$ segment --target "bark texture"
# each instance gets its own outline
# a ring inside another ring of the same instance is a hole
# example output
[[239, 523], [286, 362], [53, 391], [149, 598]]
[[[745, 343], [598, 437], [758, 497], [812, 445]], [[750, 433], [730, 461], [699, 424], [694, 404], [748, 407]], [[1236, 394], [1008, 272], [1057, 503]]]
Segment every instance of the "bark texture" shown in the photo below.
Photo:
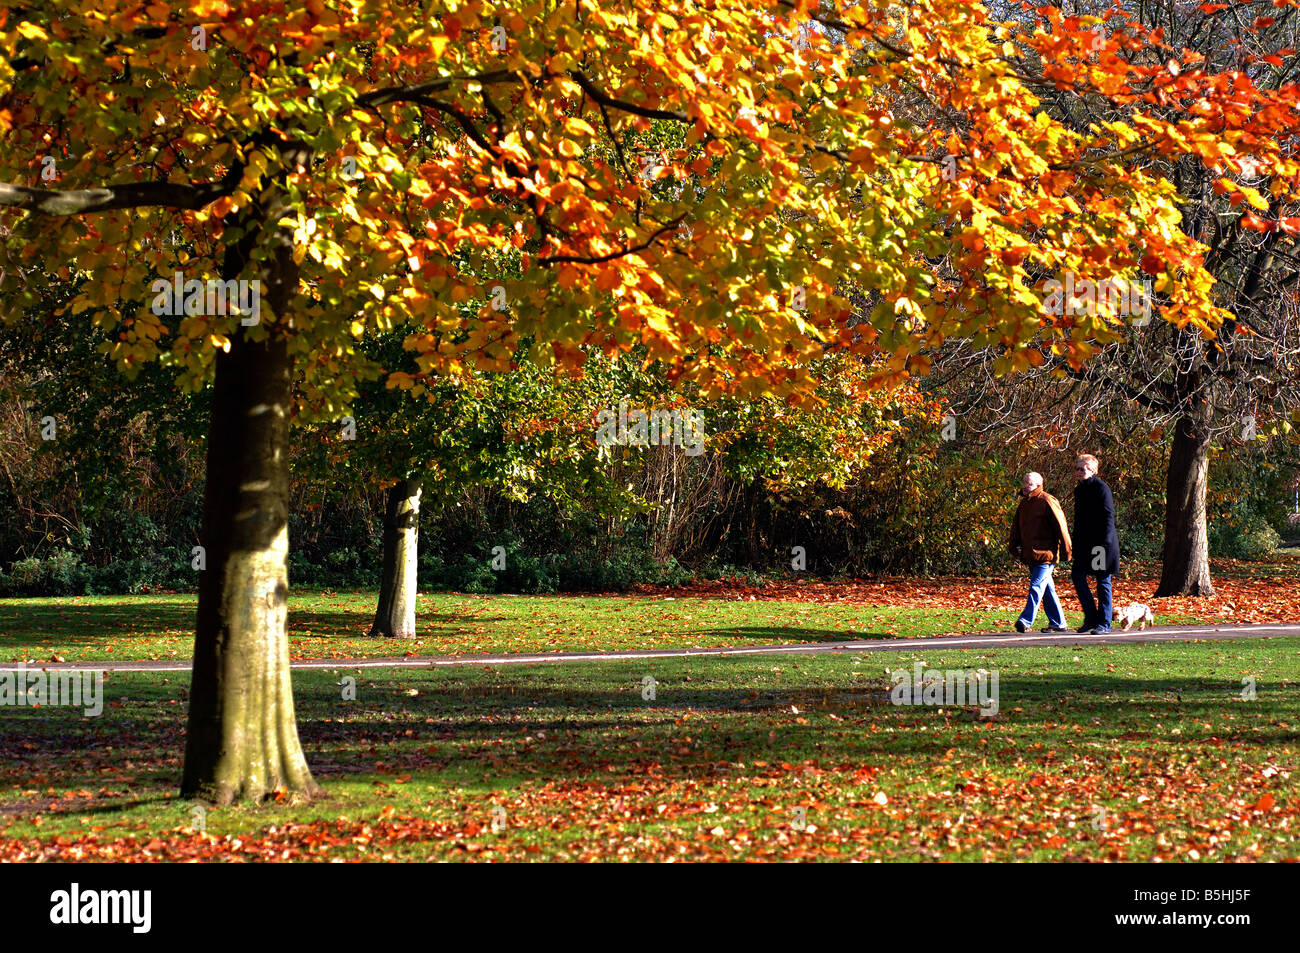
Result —
[[261, 799], [280, 788], [306, 795], [317, 792], [299, 743], [293, 703], [286, 629], [287, 593], [288, 414], [291, 361], [284, 339], [250, 343], [241, 334], [218, 360], [208, 450], [203, 542], [208, 564], [200, 579], [197, 629], [182, 794], [224, 805], [243, 798]]
[[1209, 570], [1206, 507], [1209, 439], [1208, 428], [1191, 414], [1180, 417], [1176, 426], [1167, 474], [1166, 506], [1162, 577], [1156, 596], [1191, 595], [1212, 598], [1214, 591]]
[[369, 636], [374, 637], [415, 638], [415, 608], [417, 589], [417, 553], [419, 508], [422, 489], [419, 477], [399, 480], [388, 492], [386, 500], [383, 541], [383, 562], [380, 594], [375, 617]]
[[[282, 190], [272, 186], [246, 214], [243, 241], [228, 250], [222, 278], [238, 277], [254, 246], [260, 242], [272, 252], [265, 262], [262, 300], [270, 304], [275, 321], [256, 328], [239, 325], [227, 353], [218, 353], [208, 439], [203, 532], [208, 567], [200, 575], [197, 625], [181, 794], [222, 805], [246, 798], [258, 800], [282, 791], [299, 798], [319, 794], [300, 745], [294, 709], [286, 623], [288, 586], [288, 435], [293, 365], [287, 338], [294, 326], [290, 309], [300, 281], [288, 230], [272, 226], [286, 211]], [[311, 158], [305, 148], [286, 146], [283, 158], [304, 168]]]

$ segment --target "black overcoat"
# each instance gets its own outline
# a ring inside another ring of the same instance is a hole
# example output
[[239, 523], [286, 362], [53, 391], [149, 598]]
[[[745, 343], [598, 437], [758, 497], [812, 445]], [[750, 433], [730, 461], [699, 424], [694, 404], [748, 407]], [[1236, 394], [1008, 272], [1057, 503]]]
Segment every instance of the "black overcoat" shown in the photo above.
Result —
[[[1109, 486], [1095, 475], [1078, 483], [1074, 489], [1075, 513], [1073, 536], [1073, 569], [1096, 575], [1117, 573], [1119, 568], [1119, 544], [1114, 515], [1113, 497]], [[1105, 569], [1096, 568], [1095, 559], [1097, 546], [1105, 550]]]

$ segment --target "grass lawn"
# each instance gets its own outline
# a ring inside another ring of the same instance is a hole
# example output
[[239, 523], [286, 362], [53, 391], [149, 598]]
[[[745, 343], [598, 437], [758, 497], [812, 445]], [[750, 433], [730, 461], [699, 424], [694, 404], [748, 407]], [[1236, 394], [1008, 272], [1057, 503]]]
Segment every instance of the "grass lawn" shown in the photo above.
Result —
[[[921, 636], [1010, 628], [1006, 611], [869, 607], [860, 605], [679, 598], [656, 596], [485, 596], [442, 594], [420, 596], [417, 616], [419, 639], [398, 641], [366, 638], [376, 602], [375, 592], [301, 592], [290, 596], [289, 628], [293, 658], [336, 658], [477, 653], [634, 649], [848, 640], [876, 637]], [[193, 595], [138, 595], [0, 601], [0, 658], [13, 661], [160, 659], [191, 657], [196, 599]]]
[[[299, 672], [294, 674], [301, 738], [328, 800], [196, 812], [177, 798], [188, 676], [111, 672], [104, 685], [109, 704], [99, 719], [66, 709], [0, 709], [0, 859], [723, 859], [1004, 860], [1295, 859], [1299, 856], [1300, 639], [1288, 639], [999, 650], [926, 649], [874, 655], [645, 660], [518, 667]], [[605, 625], [636, 641], [666, 613], [693, 615], [691, 628], [721, 638], [756, 639], [752, 630], [807, 624], [822, 637], [839, 637], [836, 624], [886, 629], [856, 606], [795, 622], [787, 605], [740, 605], [726, 620], [690, 606], [630, 601], [593, 611], [578, 637]], [[999, 673], [999, 714], [986, 721], [973, 709], [890, 705], [885, 669], [910, 668], [920, 658], [932, 669], [981, 667]], [[565, 621], [553, 600], [493, 600], [456, 625], [468, 628], [537, 615], [535, 638]], [[342, 701], [344, 677], [356, 677], [356, 701]], [[1256, 700], [1241, 698], [1245, 676], [1257, 679]], [[646, 676], [656, 679], [654, 700], [641, 697]]]
[[[288, 624], [293, 658], [339, 658], [442, 654], [639, 649], [849, 640], [1008, 631], [1024, 603], [1026, 584], [1019, 576], [993, 580], [953, 578], [880, 583], [785, 583], [752, 589], [722, 585], [621, 595], [535, 596], [428, 594], [418, 598], [417, 640], [367, 639], [377, 597], [375, 592], [298, 591], [290, 595]], [[0, 659], [11, 662], [190, 658], [197, 597], [189, 593], [0, 600]], [[1215, 600], [1154, 600], [1158, 623], [1300, 621], [1292, 602], [1300, 592], [1298, 563], [1268, 573], [1256, 567], [1219, 581], [1221, 596]], [[1150, 598], [1153, 579], [1118, 581], [1116, 603]], [[1067, 578], [1058, 581], [1071, 627], [1083, 622]], [[1040, 610], [1038, 627], [1047, 624]]]

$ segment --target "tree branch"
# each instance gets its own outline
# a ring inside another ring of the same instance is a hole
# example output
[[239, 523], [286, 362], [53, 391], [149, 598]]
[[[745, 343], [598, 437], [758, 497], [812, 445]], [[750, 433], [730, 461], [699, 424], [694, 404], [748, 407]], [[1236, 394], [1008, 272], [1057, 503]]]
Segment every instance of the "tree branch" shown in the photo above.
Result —
[[611, 107], [646, 118], [671, 120], [692, 125], [693, 120], [683, 112], [650, 108], [612, 98], [597, 87], [580, 71], [570, 71], [570, 75], [587, 94], [600, 105]]
[[688, 213], [684, 213], [656, 230], [643, 244], [601, 256], [585, 256], [559, 255], [540, 258], [536, 261], [540, 265], [559, 263], [600, 264], [648, 249], [662, 234], [680, 225], [685, 219]]
[[358, 96], [355, 104], [365, 107], [397, 102], [417, 102], [429, 93], [442, 91], [462, 83], [477, 82], [483, 85], [522, 82], [521, 77], [516, 73], [506, 70], [498, 70], [485, 73], [457, 76], [442, 77], [423, 83], [413, 85], [375, 90]]
[[198, 210], [219, 198], [232, 193], [238, 181], [230, 182], [229, 178], [221, 183], [194, 185], [160, 182], [145, 182], [90, 189], [65, 191], [36, 189], [18, 185], [0, 184], [0, 206], [10, 206], [54, 216], [65, 216], [118, 209], [153, 206]]

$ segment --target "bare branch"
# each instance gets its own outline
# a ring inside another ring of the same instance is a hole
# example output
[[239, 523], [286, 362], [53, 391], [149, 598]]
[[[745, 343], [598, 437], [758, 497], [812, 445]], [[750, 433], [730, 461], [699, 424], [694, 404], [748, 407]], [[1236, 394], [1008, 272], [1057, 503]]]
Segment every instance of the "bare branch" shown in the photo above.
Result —
[[36, 189], [18, 185], [0, 184], [0, 206], [16, 207], [52, 216], [64, 216], [135, 207], [165, 207], [198, 210], [233, 191], [237, 182], [227, 182], [196, 185], [160, 182], [134, 183], [101, 188], [65, 191]]

